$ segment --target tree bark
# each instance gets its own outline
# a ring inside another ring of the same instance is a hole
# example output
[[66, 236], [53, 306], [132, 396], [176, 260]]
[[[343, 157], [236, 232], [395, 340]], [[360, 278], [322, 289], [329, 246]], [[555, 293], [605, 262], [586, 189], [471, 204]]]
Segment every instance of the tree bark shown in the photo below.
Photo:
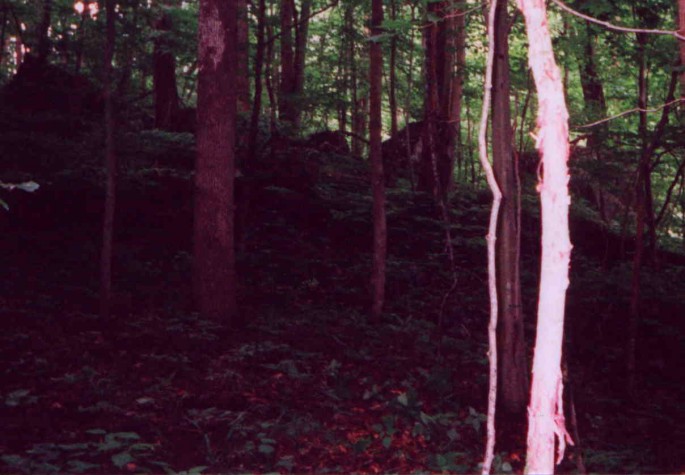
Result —
[[296, 129], [299, 129], [301, 120], [302, 108], [300, 106], [304, 91], [306, 50], [308, 38], [308, 34], [309, 20], [311, 8], [311, 0], [303, 0], [296, 30], [295, 52], [294, 61], [294, 77], [293, 94], [295, 95], [294, 110], [294, 122]]
[[[681, 106], [681, 110], [685, 111], [685, 41], [681, 40], [678, 41], [679, 47], [680, 66], [682, 69], [679, 76], [680, 86], [680, 90]], [[678, 30], [680, 34], [685, 36], [685, 0], [678, 0]]]
[[466, 34], [465, 15], [460, 12], [454, 12], [459, 14], [453, 19], [454, 25], [454, 41], [456, 73], [452, 77], [449, 122], [451, 128], [452, 128], [450, 136], [454, 142], [448, 146], [448, 152], [456, 155], [451, 157], [451, 162], [454, 167], [455, 157], [458, 171], [462, 165], [464, 157], [464, 153], [462, 149], [461, 130], [461, 122], [462, 114], [461, 110], [463, 97], [463, 87], [465, 79], [466, 57]]
[[250, 94], [248, 67], [249, 43], [248, 12], [248, 0], [242, 0], [237, 2], [237, 43], [236, 47], [237, 53], [237, 69], [236, 76], [237, 98], [237, 109], [239, 113], [245, 113], [250, 111], [250, 101], [249, 92]]
[[553, 473], [555, 464], [555, 436], [558, 443], [556, 463], [563, 459], [566, 441], [571, 442], [565, 427], [563, 411], [563, 387], [561, 365], [565, 304], [571, 249], [568, 221], [570, 198], [568, 190], [569, 175], [567, 163], [569, 155], [568, 134], [568, 112], [565, 102], [561, 73], [556, 64], [548, 25], [546, 8], [543, 0], [521, 0], [517, 3], [525, 18], [529, 49], [529, 60], [538, 93], [538, 130], [537, 147], [542, 157], [543, 175], [538, 187], [541, 197], [542, 249], [537, 331], [536, 336], [530, 402], [528, 410], [528, 426], [526, 474]]
[[264, 58], [264, 50], [266, 11], [265, 0], [259, 0], [257, 15], [257, 43], [254, 64], [254, 95], [250, 125], [250, 129], [248, 141], [248, 152], [250, 155], [250, 162], [253, 162], [256, 157], [256, 145], [259, 128], [259, 117], [261, 112], [262, 92], [262, 73]]
[[[397, 46], [397, 35], [393, 34], [390, 44], [389, 71], [389, 103], [391, 124], [391, 128], [390, 132], [392, 137], [396, 136], [398, 129], [398, 120], [396, 90], [396, 68]], [[391, 10], [391, 20], [396, 20], [396, 0], [391, 0], [390, 6]]]
[[[371, 284], [373, 291], [373, 299], [371, 313], [371, 320], [379, 323], [383, 309], [385, 290], [385, 275], [387, 244], [387, 230], [386, 226], [384, 176], [381, 145], [382, 125], [381, 109], [382, 99], [382, 73], [383, 61], [380, 41], [372, 41], [369, 47], [369, 82], [370, 86], [369, 109], [369, 158], [371, 165], [371, 183], [373, 198], [373, 221], [374, 225], [373, 240], [373, 261], [371, 279]], [[383, 19], [382, 0], [372, 0], [371, 36], [382, 34], [382, 26]]]
[[493, 68], [492, 107], [492, 147], [494, 172], [502, 195], [502, 199], [497, 238], [497, 264], [499, 307], [498, 351], [500, 364], [500, 399], [503, 409], [512, 416], [525, 416], [528, 391], [527, 365], [522, 312], [519, 264], [520, 246], [519, 238], [520, 234], [518, 223], [519, 209], [517, 173], [513, 147], [513, 131], [511, 125], [510, 104], [509, 49], [508, 39], [509, 31], [509, 19], [506, 2], [498, 2], [495, 18], [495, 54]]
[[237, 4], [238, 0], [200, 0], [198, 45], [199, 49], [197, 152], [195, 172], [195, 202], [193, 256], [193, 285], [197, 308], [203, 316], [225, 321], [229, 325], [237, 323], [234, 230], [235, 127], [236, 113], [236, 70]]
[[280, 23], [281, 28], [280, 43], [280, 50], [281, 70], [279, 94], [279, 117], [281, 121], [288, 123], [291, 127], [295, 127], [295, 107], [294, 103], [295, 81], [295, 68], [293, 48], [293, 32], [295, 8], [294, 0], [281, 0]]
[[103, 232], [100, 267], [100, 314], [103, 319], [109, 318], [111, 313], [112, 293], [112, 264], [114, 219], [116, 203], [117, 160], [114, 142], [115, 124], [113, 110], [113, 72], [112, 61], [114, 54], [116, 34], [115, 15], [115, 0], [106, 0], [105, 6], [106, 24], [106, 39], [104, 55], [104, 75], [103, 82], [105, 109], [105, 170], [106, 174], [104, 210], [103, 217]]
[[173, 26], [171, 17], [165, 10], [165, 5], [160, 5], [161, 15], [155, 23], [156, 36], [154, 41], [153, 54], [153, 79], [155, 110], [155, 127], [164, 130], [173, 130], [176, 117], [178, 116], [179, 102], [176, 73], [176, 60], [172, 48], [171, 38]]
[[52, 9], [52, 0], [43, 0], [43, 8], [41, 21], [38, 26], [37, 35], [37, 58], [40, 63], [46, 63], [50, 50], [50, 44], [49, 31], [51, 23]]
[[437, 200], [444, 201], [448, 192], [452, 188], [454, 159], [453, 149], [455, 141], [455, 129], [451, 125], [452, 95], [452, 75], [455, 52], [455, 35], [453, 19], [447, 17], [446, 1], [428, 3], [429, 16], [442, 19], [432, 22], [424, 28], [426, 85], [424, 104], [424, 124], [422, 162], [418, 183], [419, 190], [432, 192]]

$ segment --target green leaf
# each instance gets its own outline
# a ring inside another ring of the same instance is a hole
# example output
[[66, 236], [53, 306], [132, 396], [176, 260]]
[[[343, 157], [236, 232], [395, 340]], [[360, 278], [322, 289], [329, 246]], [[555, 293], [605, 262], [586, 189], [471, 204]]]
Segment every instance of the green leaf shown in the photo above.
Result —
[[0, 199], [0, 206], [2, 206], [5, 210], [9, 211], [9, 206], [4, 200]]
[[501, 471], [506, 472], [511, 472], [514, 470], [509, 462], [503, 462], [501, 466]]
[[401, 394], [397, 397], [398, 402], [404, 406], [408, 406], [408, 396], [406, 392]]
[[392, 443], [392, 437], [388, 436], [387, 436], [382, 439], [382, 444], [386, 449], [390, 447]]
[[111, 456], [111, 460], [114, 465], [119, 468], [123, 468], [127, 464], [135, 461], [135, 459], [127, 450], [126, 452], [122, 452]]

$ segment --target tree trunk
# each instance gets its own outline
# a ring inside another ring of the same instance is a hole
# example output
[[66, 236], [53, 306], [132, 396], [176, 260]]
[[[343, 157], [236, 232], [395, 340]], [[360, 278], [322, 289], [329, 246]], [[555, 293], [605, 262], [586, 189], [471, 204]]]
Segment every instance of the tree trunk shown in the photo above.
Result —
[[114, 54], [116, 36], [115, 25], [115, 0], [106, 0], [105, 6], [106, 24], [106, 39], [104, 55], [104, 75], [103, 82], [105, 109], [105, 170], [106, 174], [105, 197], [103, 220], [103, 232], [100, 267], [100, 314], [103, 319], [109, 318], [111, 313], [112, 293], [112, 281], [111, 276], [113, 245], [114, 218], [116, 203], [116, 190], [117, 160], [114, 142], [115, 123], [114, 119], [112, 94], [113, 72], [112, 61]]
[[[681, 40], [678, 41], [679, 49], [680, 66], [682, 69], [679, 76], [680, 86], [680, 90], [681, 106], [681, 110], [685, 112], [685, 41]], [[681, 35], [685, 36], [685, 0], [678, 0], [678, 30]]]
[[545, 3], [541, 0], [520, 0], [519, 6], [525, 18], [529, 49], [529, 60], [538, 93], [538, 148], [542, 157], [543, 175], [538, 187], [541, 197], [542, 248], [537, 330], [536, 336], [530, 402], [528, 410], [528, 426], [526, 474], [553, 473], [555, 464], [555, 436], [558, 442], [557, 463], [563, 459], [566, 441], [571, 441], [565, 427], [563, 412], [563, 388], [561, 364], [565, 303], [571, 248], [568, 223], [568, 212], [570, 201], [568, 190], [569, 177], [567, 163], [569, 155], [568, 136], [568, 112], [565, 102], [561, 74], [556, 64], [548, 25]]
[[520, 248], [518, 219], [520, 211], [518, 207], [518, 190], [516, 163], [514, 156], [510, 109], [509, 48], [508, 40], [509, 30], [509, 19], [506, 2], [498, 2], [495, 18], [495, 54], [493, 68], [492, 103], [492, 147], [494, 172], [502, 195], [502, 200], [497, 237], [497, 274], [498, 278], [499, 312], [498, 351], [500, 364], [500, 399], [503, 409], [512, 416], [525, 416], [528, 388], [526, 352], [521, 304], [521, 295], [519, 265]]
[[280, 45], [281, 72], [279, 94], [279, 117], [281, 121], [288, 123], [293, 128], [295, 124], [295, 108], [293, 95], [295, 86], [295, 67], [293, 49], [293, 28], [294, 24], [293, 19], [295, 12], [294, 0], [281, 0], [280, 23], [281, 28]]
[[453, 154], [450, 160], [454, 167], [455, 159], [455, 152], [458, 171], [463, 164], [464, 154], [462, 149], [461, 130], [461, 119], [462, 115], [461, 111], [463, 96], [463, 87], [465, 78], [466, 58], [466, 38], [465, 15], [460, 12], [454, 12], [459, 14], [453, 20], [454, 24], [453, 28], [456, 72], [452, 77], [449, 122], [452, 129], [451, 135], [453, 143], [449, 145], [448, 152]]
[[[383, 309], [385, 290], [385, 276], [387, 245], [387, 234], [385, 208], [385, 199], [384, 178], [381, 143], [382, 127], [382, 74], [383, 62], [381, 46], [380, 42], [372, 41], [369, 47], [369, 82], [370, 86], [369, 109], [369, 160], [371, 164], [371, 183], [373, 198], [373, 221], [374, 225], [373, 240], [373, 261], [371, 279], [371, 286], [373, 290], [373, 299], [371, 313], [371, 320], [379, 323]], [[382, 26], [383, 19], [382, 0], [372, 0], [371, 36], [382, 34]]]
[[250, 125], [250, 129], [248, 141], [248, 152], [250, 155], [249, 163], [253, 162], [256, 157], [256, 145], [259, 128], [259, 117], [261, 112], [262, 90], [262, 73], [264, 58], [264, 41], [266, 17], [266, 11], [265, 0], [259, 0], [257, 15], [257, 41], [255, 58], [254, 63], [254, 95]]
[[[391, 130], [390, 132], [392, 137], [396, 136], [398, 129], [398, 116], [397, 109], [396, 86], [396, 68], [397, 46], [397, 35], [393, 34], [390, 45], [389, 72], [389, 102], [391, 125]], [[391, 18], [394, 22], [396, 19], [396, 0], [391, 0], [390, 6], [391, 8]]]
[[8, 13], [8, 9], [7, 5], [3, 2], [2, 7], [2, 24], [0, 34], [0, 71], [2, 71], [2, 67], [4, 62], [4, 56], [6, 45], [5, 39], [6, 33], [7, 19]]
[[37, 35], [37, 58], [40, 63], [46, 63], [50, 50], [50, 44], [49, 31], [51, 24], [52, 4], [52, 0], [43, 0], [43, 6], [42, 19], [38, 26]]
[[153, 79], [155, 110], [155, 128], [166, 130], [173, 130], [179, 107], [179, 100], [177, 88], [176, 69], [176, 62], [170, 39], [172, 34], [172, 18], [165, 10], [165, 6], [160, 4], [161, 15], [155, 23], [156, 36], [154, 41], [153, 56]]
[[294, 63], [294, 77], [293, 94], [295, 95], [294, 110], [294, 123], [297, 130], [300, 126], [302, 109], [300, 105], [304, 93], [305, 73], [305, 60], [308, 37], [309, 18], [311, 9], [311, 0], [303, 0], [296, 30], [296, 39]]
[[237, 108], [238, 112], [243, 113], [250, 111], [250, 100], [249, 93], [250, 93], [248, 68], [249, 44], [248, 11], [248, 0], [241, 0], [237, 2], [237, 43], [236, 47], [237, 53], [237, 68], [236, 77], [237, 99]]
[[451, 95], [453, 62], [455, 47], [454, 21], [446, 15], [446, 1], [428, 3], [428, 11], [431, 16], [443, 19], [439, 21], [433, 21], [424, 29], [426, 84], [424, 104], [424, 125], [422, 161], [418, 185], [419, 190], [432, 192], [437, 200], [444, 201], [453, 181], [453, 149], [455, 140], [454, 127], [450, 125], [452, 105]]
[[[270, 131], [273, 132], [276, 126], [276, 121], [277, 103], [273, 85], [275, 81], [277, 84], [276, 75], [274, 68], [275, 61], [274, 54], [274, 45], [273, 41], [267, 41], [266, 46], [266, 72], [264, 80], [269, 101], [269, 123]], [[273, 29], [270, 22], [266, 21], [266, 31], [268, 39], [273, 37]], [[273, 16], [273, 12], [270, 8], [269, 18]]]
[[237, 316], [234, 238], [235, 123], [236, 117], [236, 70], [237, 4], [239, 0], [201, 0], [199, 16], [197, 151], [195, 174], [195, 202], [193, 256], [193, 285], [197, 308], [203, 316], [222, 320], [228, 324], [235, 324]]

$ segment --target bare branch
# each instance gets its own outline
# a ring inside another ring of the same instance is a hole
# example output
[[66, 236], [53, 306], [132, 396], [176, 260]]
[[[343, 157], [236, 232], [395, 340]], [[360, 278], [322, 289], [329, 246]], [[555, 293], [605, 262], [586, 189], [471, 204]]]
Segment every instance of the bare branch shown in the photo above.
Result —
[[651, 109], [635, 108], [627, 110], [615, 115], [590, 123], [571, 127], [575, 129], [580, 129], [589, 128], [605, 123], [630, 114], [638, 112], [643, 112], [652, 113], [657, 112], [665, 108], [669, 108], [673, 105], [678, 103], [685, 102], [685, 98], [680, 98], [668, 102], [657, 107]]
[[602, 26], [608, 29], [621, 32], [630, 33], [640, 33], [662, 35], [672, 36], [681, 41], [685, 41], [685, 36], [676, 31], [668, 30], [648, 29], [644, 29], [620, 26], [586, 15], [573, 9], [559, 0], [552, 0], [553, 3], [563, 10], [569, 13], [585, 20]]
[[495, 53], [495, 14], [497, 6], [497, 0], [491, 0], [488, 18], [488, 48], [484, 88], [484, 93], [478, 138], [480, 161], [493, 197], [489, 220], [489, 225], [487, 237], [488, 280], [490, 311], [490, 317], [488, 326], [489, 358], [489, 382], [487, 416], [487, 432], [486, 447], [481, 474], [489, 475], [494, 455], [495, 437], [495, 415], [497, 391], [497, 343], [496, 332], [498, 316], [498, 303], [496, 269], [496, 256], [495, 247], [498, 217], [502, 194], [495, 177], [492, 165], [489, 161], [487, 151], [487, 134], [488, 116], [491, 103], [491, 97], [494, 57]]

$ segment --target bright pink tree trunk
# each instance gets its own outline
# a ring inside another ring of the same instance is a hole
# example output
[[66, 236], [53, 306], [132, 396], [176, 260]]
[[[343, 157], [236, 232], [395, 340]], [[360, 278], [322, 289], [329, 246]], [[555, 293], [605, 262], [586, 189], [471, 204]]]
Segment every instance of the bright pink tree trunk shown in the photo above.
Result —
[[543, 175], [538, 187], [541, 197], [542, 249], [540, 288], [538, 307], [538, 318], [529, 409], [526, 473], [553, 474], [555, 463], [555, 436], [559, 442], [557, 463], [562, 460], [566, 442], [570, 440], [565, 428], [562, 399], [563, 391], [561, 364], [564, 314], [571, 248], [568, 223], [568, 212], [570, 201], [568, 190], [569, 177], [567, 163], [569, 154], [568, 137], [568, 117], [561, 74], [556, 64], [547, 22], [546, 6], [543, 0], [519, 0], [518, 5], [525, 18], [529, 47], [529, 60], [538, 93], [539, 106], [537, 123], [538, 127], [537, 146], [540, 152], [543, 165]]

